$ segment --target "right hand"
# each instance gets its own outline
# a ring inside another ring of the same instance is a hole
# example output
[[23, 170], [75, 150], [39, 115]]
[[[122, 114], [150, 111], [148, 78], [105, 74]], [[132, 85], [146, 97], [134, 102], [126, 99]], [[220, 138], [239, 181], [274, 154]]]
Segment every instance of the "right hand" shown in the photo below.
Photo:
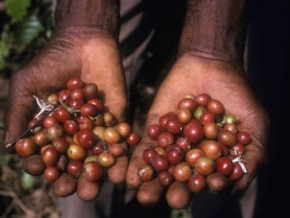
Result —
[[[76, 77], [81, 79], [85, 82], [93, 82], [97, 84], [99, 89], [105, 93], [105, 104], [118, 120], [123, 120], [126, 106], [126, 93], [124, 76], [116, 40], [106, 33], [93, 28], [80, 28], [71, 29], [67, 28], [57, 33], [41, 51], [29, 62], [24, 66], [12, 74], [10, 82], [8, 101], [4, 116], [4, 121], [6, 129], [6, 137], [5, 142], [8, 143], [26, 129], [29, 121], [34, 113], [34, 101], [33, 94], [42, 99], [47, 99], [48, 95], [64, 88], [69, 78]], [[118, 170], [119, 179], [124, 179], [127, 163], [129, 161], [123, 159], [123, 168]], [[12, 147], [9, 151], [14, 152]]]

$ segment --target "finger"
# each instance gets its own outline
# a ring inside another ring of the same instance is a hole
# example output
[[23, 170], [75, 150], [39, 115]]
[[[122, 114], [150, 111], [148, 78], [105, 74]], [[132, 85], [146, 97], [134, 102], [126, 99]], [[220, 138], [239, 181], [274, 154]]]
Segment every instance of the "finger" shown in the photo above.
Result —
[[243, 119], [239, 126], [240, 131], [249, 133], [251, 137], [251, 143], [245, 146], [246, 151], [243, 157], [245, 161], [245, 166], [247, 171], [241, 179], [235, 183], [236, 189], [241, 190], [247, 188], [255, 177], [259, 169], [266, 163], [267, 159], [266, 144], [267, 146], [267, 139], [269, 128], [269, 119], [266, 112], [258, 105], [255, 106], [257, 107], [253, 107], [254, 112], [251, 113]]
[[132, 188], [136, 188], [140, 186], [141, 182], [141, 181], [138, 175], [138, 172], [143, 166], [147, 165], [143, 158], [143, 151], [148, 148], [153, 146], [152, 145], [152, 144], [148, 142], [145, 142], [146, 138], [147, 137], [143, 138], [141, 143], [137, 146], [130, 160], [130, 161], [127, 172], [126, 179], [127, 185]]
[[126, 107], [126, 91], [125, 80], [124, 76], [121, 62], [116, 44], [110, 40], [103, 39], [103, 40], [98, 42], [98, 38], [96, 41], [91, 41], [90, 46], [86, 46], [83, 50], [83, 54], [86, 58], [84, 65], [85, 66], [82, 70], [83, 72], [81, 76], [81, 79], [86, 82], [88, 81], [96, 83], [103, 94], [105, 99], [106, 105], [111, 113], [113, 113], [119, 120], [123, 120], [124, 116], [124, 112]]
[[186, 183], [177, 182], [177, 181], [170, 185], [170, 186], [167, 191], [166, 196], [167, 201], [170, 207], [174, 209], [182, 209], [186, 208], [189, 204], [193, 196], [189, 189], [188, 188]]
[[82, 175], [78, 178], [78, 179], [76, 191], [79, 198], [85, 201], [91, 201], [95, 199], [99, 196], [101, 186], [99, 182], [92, 182], [88, 180]]
[[68, 173], [62, 173], [54, 183], [53, 182], [52, 190], [55, 195], [61, 197], [66, 197], [71, 195], [75, 193], [77, 188], [77, 182], [74, 177], [74, 176]]
[[149, 206], [156, 205], [160, 200], [162, 196], [164, 189], [160, 184], [157, 178], [152, 180], [147, 182], [143, 182], [140, 187], [137, 193], [137, 197], [138, 201], [142, 206], [149, 207]]
[[260, 146], [253, 143], [251, 144], [246, 146], [246, 152], [244, 156], [245, 162], [245, 166], [247, 170], [247, 171], [241, 179], [235, 183], [235, 187], [239, 190], [242, 190], [246, 188], [250, 185], [252, 181], [255, 177], [257, 173], [257, 172], [265, 163], [266, 158], [266, 154], [265, 149], [261, 146]]
[[153, 141], [149, 139], [149, 137], [147, 133], [147, 127], [151, 125], [151, 124], [158, 123], [159, 118], [159, 114], [155, 113], [151, 114], [148, 114], [146, 124], [145, 131], [143, 135], [142, 139], [140, 143], [136, 148], [130, 160], [130, 161], [127, 172], [126, 181], [129, 187], [134, 188], [140, 187], [141, 181], [138, 174], [139, 170], [146, 165], [147, 165], [143, 158], [143, 154], [144, 150], [153, 147], [157, 146], [157, 141]]
[[119, 184], [125, 181], [127, 168], [128, 166], [128, 158], [125, 156], [120, 156], [122, 157], [118, 157], [114, 166], [113, 166], [108, 169], [108, 176], [111, 181], [115, 184]]
[[120, 144], [111, 144], [108, 149], [108, 151], [116, 157], [116, 161], [114, 165], [112, 167], [108, 168], [108, 176], [111, 181], [115, 184], [119, 184], [124, 182], [126, 177], [126, 174], [128, 166], [129, 161], [128, 158], [128, 151], [127, 144], [128, 143], [124, 142]]
[[[3, 116], [6, 129], [6, 134], [5, 143], [6, 145], [18, 136], [24, 131], [28, 128], [27, 127], [28, 122], [31, 118], [34, 112], [34, 100], [33, 96], [27, 93], [25, 93], [21, 87], [18, 87], [11, 82], [8, 103], [7, 107], [5, 108], [4, 117]], [[12, 145], [6, 148], [8, 152], [14, 152], [14, 146]]]

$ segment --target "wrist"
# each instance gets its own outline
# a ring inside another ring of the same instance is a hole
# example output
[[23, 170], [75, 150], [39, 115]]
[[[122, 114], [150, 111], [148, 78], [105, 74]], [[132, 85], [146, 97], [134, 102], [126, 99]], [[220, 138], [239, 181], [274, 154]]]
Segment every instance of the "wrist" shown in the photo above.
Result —
[[235, 63], [241, 63], [243, 59], [245, 36], [244, 13], [244, 0], [212, 0], [198, 1], [188, 0], [185, 21], [180, 44], [179, 49], [179, 54], [190, 53], [202, 57], [224, 61]]
[[116, 38], [118, 36], [119, 28], [119, 6], [117, 0], [63, 0], [59, 0], [56, 6], [55, 14], [56, 28], [56, 32], [62, 31], [62, 29], [67, 29], [76, 28], [80, 29], [84, 28], [97, 29], [100, 31], [105, 32]]

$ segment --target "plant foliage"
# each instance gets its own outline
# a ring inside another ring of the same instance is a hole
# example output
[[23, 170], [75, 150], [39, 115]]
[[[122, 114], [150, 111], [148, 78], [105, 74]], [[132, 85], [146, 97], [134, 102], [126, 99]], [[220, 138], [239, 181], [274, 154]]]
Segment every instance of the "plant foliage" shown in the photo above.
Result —
[[51, 34], [53, 26], [52, 23], [52, 0], [6, 0], [1, 3], [5, 6], [0, 11], [0, 20], [1, 18], [0, 27], [0, 74], [8, 75], [33, 56], [34, 53], [46, 43]]

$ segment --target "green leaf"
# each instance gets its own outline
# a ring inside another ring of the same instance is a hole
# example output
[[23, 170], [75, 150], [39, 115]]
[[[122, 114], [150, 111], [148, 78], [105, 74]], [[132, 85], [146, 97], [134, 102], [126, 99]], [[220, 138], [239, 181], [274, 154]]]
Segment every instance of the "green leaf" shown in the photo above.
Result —
[[25, 172], [23, 172], [21, 176], [21, 183], [22, 187], [26, 190], [28, 190], [32, 188], [34, 184], [34, 177], [31, 175]]
[[1, 32], [0, 45], [0, 70], [4, 69], [6, 63], [5, 58], [9, 56], [9, 49], [12, 41], [10, 36], [9, 35], [8, 30], [9, 32], [9, 26], [10, 25], [6, 24], [3, 29], [2, 34]]
[[19, 47], [19, 51], [22, 52], [26, 47], [28, 45], [36, 38], [37, 38], [43, 29], [43, 27], [36, 15], [31, 15], [26, 21], [22, 23], [18, 30], [17, 35], [18, 43]]
[[31, 0], [5, 0], [6, 4], [6, 12], [11, 18], [13, 23], [19, 21], [24, 17], [26, 16], [28, 9], [29, 6], [31, 2]]
[[0, 166], [2, 167], [6, 166], [4, 167], [8, 167], [10, 164], [12, 160], [12, 155], [8, 154], [0, 154]]

